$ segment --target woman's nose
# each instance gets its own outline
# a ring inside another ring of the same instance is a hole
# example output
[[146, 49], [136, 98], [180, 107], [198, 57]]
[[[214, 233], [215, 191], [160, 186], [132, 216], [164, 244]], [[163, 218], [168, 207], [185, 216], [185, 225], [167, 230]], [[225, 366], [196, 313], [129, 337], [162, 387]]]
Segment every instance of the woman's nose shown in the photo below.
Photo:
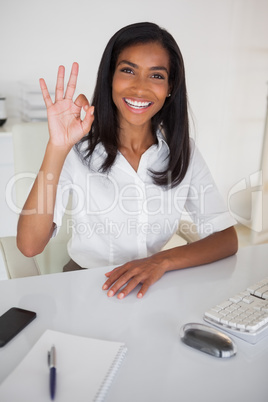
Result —
[[133, 85], [138, 96], [144, 93], [148, 88], [148, 84], [145, 78], [141, 76], [136, 76]]

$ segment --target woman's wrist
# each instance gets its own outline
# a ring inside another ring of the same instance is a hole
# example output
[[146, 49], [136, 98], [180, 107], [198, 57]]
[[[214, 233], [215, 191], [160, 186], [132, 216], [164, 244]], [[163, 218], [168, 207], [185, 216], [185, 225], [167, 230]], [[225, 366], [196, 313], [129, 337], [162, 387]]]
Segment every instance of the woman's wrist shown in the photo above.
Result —
[[174, 266], [174, 249], [170, 249], [168, 250], [160, 251], [160, 252], [152, 256], [152, 259], [153, 257], [155, 263], [158, 265], [162, 272], [162, 274], [163, 274], [168, 271], [175, 269], [176, 269]]
[[54, 140], [50, 139], [49, 140], [47, 146], [47, 151], [51, 152], [52, 153], [56, 153], [60, 156], [61, 155], [64, 157], [66, 157], [72, 148], [72, 145], [66, 144], [68, 145], [59, 145], [52, 141]]

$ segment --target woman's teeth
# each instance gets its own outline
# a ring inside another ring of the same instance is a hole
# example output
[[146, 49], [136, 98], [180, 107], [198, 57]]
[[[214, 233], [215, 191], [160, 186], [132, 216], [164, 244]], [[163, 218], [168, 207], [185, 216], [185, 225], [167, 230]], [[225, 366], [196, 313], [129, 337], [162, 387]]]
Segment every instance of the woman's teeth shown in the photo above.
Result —
[[140, 109], [145, 108], [151, 105], [153, 103], [151, 102], [146, 102], [136, 101], [125, 98], [124, 97], [124, 101], [131, 107], [135, 109]]

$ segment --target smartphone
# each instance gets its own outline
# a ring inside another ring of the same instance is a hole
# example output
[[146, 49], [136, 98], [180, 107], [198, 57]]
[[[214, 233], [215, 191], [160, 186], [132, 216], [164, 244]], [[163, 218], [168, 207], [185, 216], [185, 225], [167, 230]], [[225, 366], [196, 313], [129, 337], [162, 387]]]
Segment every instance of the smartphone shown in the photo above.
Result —
[[32, 321], [36, 318], [36, 313], [32, 311], [22, 309], [16, 307], [12, 307], [0, 317], [0, 347], [3, 347], [5, 345], [13, 338]]

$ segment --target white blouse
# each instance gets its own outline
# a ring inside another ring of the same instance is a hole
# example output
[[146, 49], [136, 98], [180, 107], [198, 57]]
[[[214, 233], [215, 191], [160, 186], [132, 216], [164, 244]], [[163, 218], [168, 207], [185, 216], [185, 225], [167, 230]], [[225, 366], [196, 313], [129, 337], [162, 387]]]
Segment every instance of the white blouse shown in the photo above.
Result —
[[85, 268], [113, 265], [120, 265], [128, 261], [151, 256], [162, 248], [177, 230], [179, 221], [184, 215], [186, 211], [196, 225], [199, 235], [203, 238], [215, 232], [223, 230], [236, 224], [219, 193], [209, 170], [197, 148], [193, 140], [191, 140], [191, 155], [189, 167], [183, 181], [177, 186], [171, 189], [158, 186], [153, 183], [150, 170], [161, 171], [166, 165], [170, 149], [159, 131], [158, 136], [158, 144], [153, 145], [142, 155], [137, 173], [119, 151], [114, 164], [108, 173], [97, 172], [107, 154], [101, 143], [96, 147], [92, 156], [90, 168], [83, 163], [75, 151], [71, 150], [67, 157], [61, 174], [57, 192], [54, 219], [57, 229], [61, 226], [62, 218], [64, 214], [70, 191], [72, 192], [72, 211], [68, 211], [67, 229], [72, 231], [72, 236], [68, 244], [68, 251], [70, 256], [76, 263]]

